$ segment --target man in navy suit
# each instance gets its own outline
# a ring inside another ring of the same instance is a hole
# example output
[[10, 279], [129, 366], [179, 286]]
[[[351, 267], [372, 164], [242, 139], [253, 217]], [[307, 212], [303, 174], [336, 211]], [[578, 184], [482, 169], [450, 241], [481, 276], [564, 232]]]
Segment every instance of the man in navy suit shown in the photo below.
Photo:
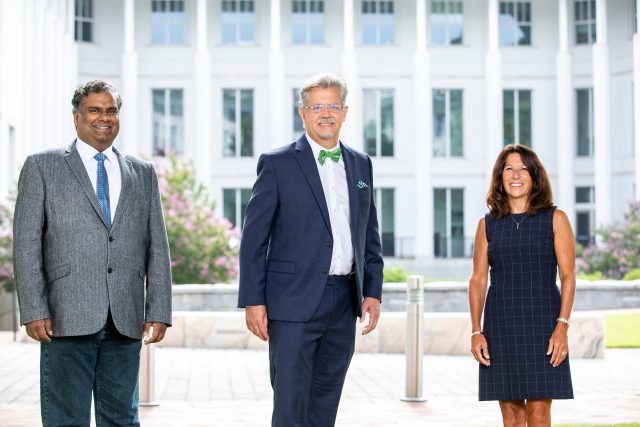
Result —
[[337, 75], [319, 74], [308, 79], [300, 90], [299, 114], [307, 130], [296, 142], [262, 155], [257, 165], [257, 178], [246, 213], [240, 252], [240, 276], [239, 307], [246, 308], [246, 322], [249, 330], [263, 340], [269, 340], [270, 377], [274, 393], [273, 426], [283, 427], [304, 426], [326, 427], [334, 425], [341, 393], [349, 364], [354, 351], [356, 315], [363, 322], [368, 313], [368, 323], [363, 330], [364, 335], [375, 329], [379, 317], [383, 272], [383, 263], [376, 211], [373, 198], [372, 164], [368, 156], [339, 142], [339, 131], [349, 109], [345, 104], [347, 89], [345, 81]]

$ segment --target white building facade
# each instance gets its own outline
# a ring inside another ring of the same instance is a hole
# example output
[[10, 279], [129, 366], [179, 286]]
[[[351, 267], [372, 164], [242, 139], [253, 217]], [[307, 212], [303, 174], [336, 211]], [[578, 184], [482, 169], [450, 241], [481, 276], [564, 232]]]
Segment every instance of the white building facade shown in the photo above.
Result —
[[569, 214], [579, 243], [593, 242], [594, 227], [621, 220], [630, 201], [639, 200], [640, 134], [634, 131], [640, 124], [640, 86], [632, 84], [640, 75], [640, 41], [637, 31], [637, 0], [55, 0], [0, 0], [0, 193], [7, 194], [14, 187], [22, 160], [30, 153], [70, 143], [74, 135], [70, 101], [76, 84], [95, 78], [107, 79], [122, 92], [121, 132], [116, 143], [121, 150], [147, 158], [172, 152], [188, 156], [217, 199], [219, 211], [240, 226], [255, 176], [255, 168], [259, 154], [295, 140], [303, 130], [297, 117], [295, 91], [306, 77], [321, 71], [339, 72], [349, 83], [348, 111], [342, 141], [371, 155], [374, 163], [374, 181], [385, 255], [403, 257], [469, 257], [477, 222], [487, 209], [484, 199], [493, 163], [505, 143], [527, 144], [537, 152], [550, 174], [556, 203]]

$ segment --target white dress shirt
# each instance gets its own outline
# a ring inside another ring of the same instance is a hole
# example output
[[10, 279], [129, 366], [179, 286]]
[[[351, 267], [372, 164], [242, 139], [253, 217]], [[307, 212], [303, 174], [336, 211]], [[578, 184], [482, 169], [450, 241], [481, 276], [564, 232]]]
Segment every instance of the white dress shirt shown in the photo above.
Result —
[[[333, 238], [332, 256], [329, 275], [346, 275], [352, 272], [354, 257], [350, 226], [350, 216], [349, 197], [345, 166], [342, 154], [338, 162], [335, 162], [328, 157], [322, 166], [318, 160], [320, 151], [326, 149], [314, 141], [308, 134], [306, 136], [313, 152], [322, 185], [329, 214]], [[334, 150], [339, 144], [329, 150]]]
[[[111, 146], [102, 152], [106, 157], [104, 164], [108, 178], [111, 218], [111, 222], [113, 222], [122, 186], [121, 173], [118, 159]], [[76, 147], [84, 165], [93, 187], [94, 193], [96, 193], [97, 183], [97, 168], [98, 162], [94, 157], [98, 152], [97, 150], [86, 143], [77, 137]]]

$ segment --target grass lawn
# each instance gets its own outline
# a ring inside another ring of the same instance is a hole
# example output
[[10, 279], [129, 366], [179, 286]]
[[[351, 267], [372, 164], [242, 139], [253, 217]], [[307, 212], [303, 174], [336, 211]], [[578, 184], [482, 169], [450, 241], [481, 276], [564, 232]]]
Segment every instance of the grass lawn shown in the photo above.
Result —
[[[606, 316], [606, 340], [605, 344], [607, 348], [640, 348], [640, 312], [633, 314], [618, 314]], [[634, 424], [632, 425], [640, 427], [640, 424]]]
[[554, 424], [553, 427], [640, 427], [640, 423], [636, 423], [634, 422], [632, 423], [609, 424]]

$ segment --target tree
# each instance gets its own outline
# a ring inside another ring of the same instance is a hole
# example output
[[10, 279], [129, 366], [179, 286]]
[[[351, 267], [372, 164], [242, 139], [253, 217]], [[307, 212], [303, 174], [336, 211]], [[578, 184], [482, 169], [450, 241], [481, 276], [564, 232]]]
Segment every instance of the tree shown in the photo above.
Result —
[[158, 168], [158, 175], [172, 262], [173, 281], [177, 284], [198, 284], [222, 282], [229, 282], [239, 274], [238, 255], [240, 231], [225, 218], [215, 214], [216, 203], [209, 196], [207, 188], [196, 180], [194, 167], [191, 163], [170, 154], [168, 165], [165, 163]]

